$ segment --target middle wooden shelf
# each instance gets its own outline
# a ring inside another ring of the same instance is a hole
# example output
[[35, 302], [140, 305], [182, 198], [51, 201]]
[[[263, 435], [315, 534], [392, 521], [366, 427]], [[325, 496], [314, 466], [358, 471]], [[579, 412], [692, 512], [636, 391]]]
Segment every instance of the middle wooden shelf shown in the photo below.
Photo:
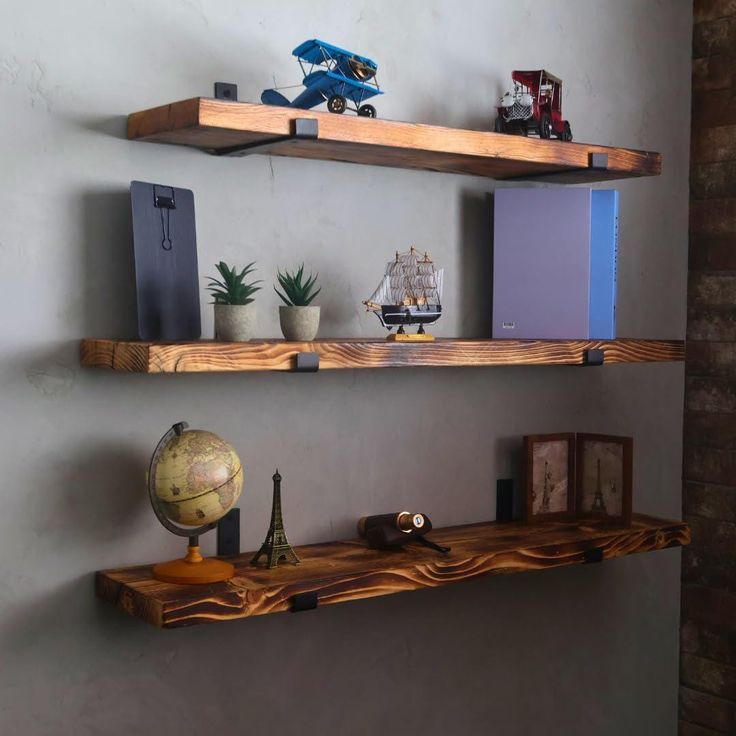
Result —
[[318, 357], [320, 369], [353, 369], [415, 367], [469, 367], [523, 365], [585, 365], [602, 358], [604, 364], [619, 363], [670, 362], [684, 360], [684, 342], [679, 340], [620, 339], [607, 341], [593, 340], [526, 340], [444, 339], [423, 343], [395, 343], [380, 339], [327, 339], [301, 343], [278, 340], [254, 340], [247, 342], [218, 342], [205, 340], [173, 343], [113, 340], [107, 339], [85, 339], [81, 345], [81, 360], [83, 365], [127, 372], [157, 373], [274, 371], [294, 371], [298, 355], [308, 354]]

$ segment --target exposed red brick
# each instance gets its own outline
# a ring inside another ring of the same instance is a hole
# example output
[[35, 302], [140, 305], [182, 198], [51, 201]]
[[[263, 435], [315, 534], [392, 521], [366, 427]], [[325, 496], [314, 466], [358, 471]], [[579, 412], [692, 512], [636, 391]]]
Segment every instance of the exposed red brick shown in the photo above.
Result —
[[733, 126], [736, 122], [736, 88], [732, 87], [727, 89], [702, 92], [693, 92], [692, 98], [693, 108], [693, 113], [691, 121], [694, 134], [697, 135], [701, 129], [725, 126]]
[[[719, 414], [696, 412], [686, 412], [684, 424], [684, 442], [685, 446], [708, 447], [727, 450], [736, 450], [736, 415], [730, 414]], [[736, 485], [736, 480], [726, 486]]]
[[733, 307], [736, 311], [736, 273], [690, 271], [688, 282], [688, 305], [695, 307]]
[[692, 87], [694, 91], [710, 91], [720, 89], [725, 89], [736, 86], [736, 58], [732, 55], [721, 55], [697, 59], [693, 61], [692, 78]]
[[715, 127], [702, 127], [692, 132], [691, 145], [691, 163], [699, 163], [721, 161], [728, 161], [736, 159], [736, 125], [723, 125]]
[[736, 341], [736, 310], [729, 309], [690, 308], [688, 312], [687, 339], [697, 341], [725, 341], [732, 342]]
[[682, 620], [721, 628], [722, 630], [736, 631], [736, 595], [726, 592], [695, 585], [683, 585], [682, 594]]
[[695, 235], [702, 235], [715, 236], [736, 234], [736, 198], [722, 198], [724, 199], [701, 200], [691, 201], [690, 210], [690, 234]]
[[684, 721], [680, 721], [678, 732], [678, 736], [723, 736], [723, 732], [714, 730], [697, 724], [689, 723]]
[[681, 681], [683, 685], [724, 698], [731, 700], [736, 699], [736, 667], [719, 663], [714, 661], [689, 654], [683, 654], [681, 661]]
[[[691, 237], [689, 249], [689, 268], [694, 271], [703, 271], [736, 270], [736, 235], [711, 238]], [[736, 128], [734, 128], [734, 135], [736, 138]]]
[[736, 524], [692, 515], [687, 520], [691, 527], [692, 535], [692, 544], [683, 549], [682, 566], [682, 583], [696, 585], [718, 590], [732, 594], [736, 593], [736, 556], [732, 553], [736, 545]]
[[693, 59], [732, 53], [736, 47], [736, 17], [730, 15], [712, 20], [701, 22], [694, 25], [693, 32]]
[[692, 341], [687, 344], [686, 357], [686, 374], [690, 376], [707, 376], [725, 378], [732, 381], [736, 379], [736, 342], [716, 342]]
[[680, 687], [680, 717], [684, 721], [707, 727], [723, 733], [732, 734], [736, 732], [736, 705], [730, 701], [685, 687]]
[[694, 5], [694, 23], [700, 23], [704, 21], [708, 21], [723, 17], [736, 15], [736, 0], [695, 0]]
[[690, 481], [686, 481], [683, 490], [683, 509], [685, 518], [689, 521], [692, 516], [707, 518], [736, 523], [736, 486], [724, 486]]
[[723, 663], [732, 666], [736, 666], [736, 631], [689, 621], [683, 621], [680, 638], [682, 652]]
[[689, 411], [702, 412], [709, 412], [725, 414], [736, 414], [736, 383], [728, 379], [690, 376], [686, 378], [686, 407]]
[[690, 228], [683, 469], [683, 514], [692, 531], [692, 544], [682, 551], [680, 736], [713, 736], [736, 732], [736, 0], [694, 0], [690, 193]]
[[736, 161], [722, 161], [690, 165], [690, 194], [691, 200], [726, 198], [734, 197], [736, 193]]
[[723, 485], [731, 485], [736, 478], [736, 451], [700, 447], [684, 446], [684, 479]]

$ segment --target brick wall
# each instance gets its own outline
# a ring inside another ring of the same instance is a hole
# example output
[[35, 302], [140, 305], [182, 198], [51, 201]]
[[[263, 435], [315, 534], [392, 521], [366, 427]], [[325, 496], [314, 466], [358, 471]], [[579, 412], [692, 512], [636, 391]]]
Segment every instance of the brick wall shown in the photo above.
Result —
[[712, 736], [716, 734], [736, 734], [736, 0], [695, 0], [693, 39], [693, 98], [690, 185], [691, 189], [686, 381], [685, 409], [683, 514], [693, 530], [693, 544], [683, 552], [680, 699], [680, 736]]

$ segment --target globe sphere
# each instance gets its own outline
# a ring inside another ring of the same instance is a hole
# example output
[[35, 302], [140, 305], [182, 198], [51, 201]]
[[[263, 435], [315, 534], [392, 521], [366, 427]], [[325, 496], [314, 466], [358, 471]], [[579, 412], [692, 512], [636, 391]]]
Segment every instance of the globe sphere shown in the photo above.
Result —
[[243, 471], [241, 461], [231, 445], [214, 433], [201, 430], [186, 430], [179, 435], [173, 436], [162, 449], [153, 470], [155, 479], [154, 492], [159, 510], [171, 521], [177, 524], [194, 527], [214, 523], [222, 517], [238, 502], [243, 486]]

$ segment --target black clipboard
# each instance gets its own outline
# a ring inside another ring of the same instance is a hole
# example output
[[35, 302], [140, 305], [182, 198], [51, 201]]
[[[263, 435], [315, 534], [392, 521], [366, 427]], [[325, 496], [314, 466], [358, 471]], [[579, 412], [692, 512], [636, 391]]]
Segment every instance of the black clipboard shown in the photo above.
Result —
[[199, 339], [201, 334], [200, 296], [193, 191], [185, 189], [132, 180], [130, 188], [132, 210], [139, 339], [174, 341]]

